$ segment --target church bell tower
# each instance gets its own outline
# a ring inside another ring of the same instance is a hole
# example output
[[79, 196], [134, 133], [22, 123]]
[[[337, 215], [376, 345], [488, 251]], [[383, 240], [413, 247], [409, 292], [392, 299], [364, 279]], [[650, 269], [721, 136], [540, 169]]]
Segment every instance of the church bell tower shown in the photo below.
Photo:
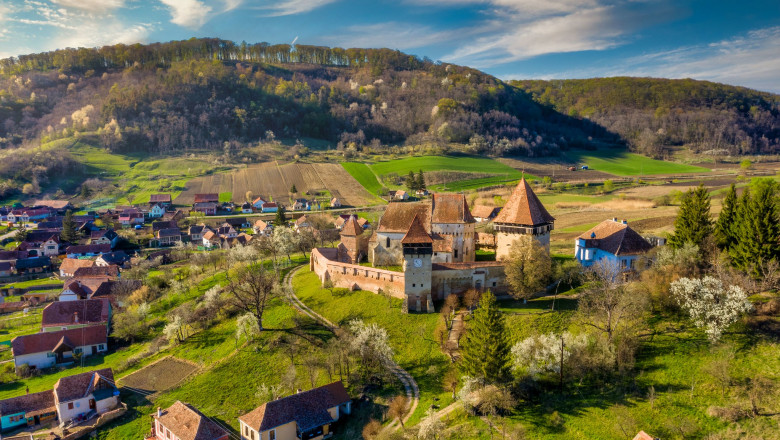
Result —
[[415, 216], [407, 232], [401, 241], [404, 260], [403, 268], [405, 285], [406, 307], [408, 311], [426, 312], [431, 313], [435, 311], [433, 305], [431, 293], [432, 273], [433, 240], [425, 229], [418, 216]]

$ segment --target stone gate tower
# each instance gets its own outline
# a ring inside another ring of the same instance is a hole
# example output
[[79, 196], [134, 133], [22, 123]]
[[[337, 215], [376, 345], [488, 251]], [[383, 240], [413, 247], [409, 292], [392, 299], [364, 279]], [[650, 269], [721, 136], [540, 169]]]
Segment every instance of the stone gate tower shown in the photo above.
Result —
[[403, 266], [407, 309], [411, 311], [424, 312], [434, 312], [431, 293], [432, 281], [432, 266], [433, 240], [425, 229], [419, 217], [415, 216], [407, 232], [401, 241], [404, 260]]

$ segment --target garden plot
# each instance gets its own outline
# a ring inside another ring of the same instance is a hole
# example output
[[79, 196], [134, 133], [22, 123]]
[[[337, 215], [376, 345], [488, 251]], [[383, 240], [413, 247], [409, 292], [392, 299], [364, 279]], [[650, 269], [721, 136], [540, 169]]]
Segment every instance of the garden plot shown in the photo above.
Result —
[[171, 357], [166, 357], [135, 372], [122, 378], [118, 381], [121, 386], [128, 387], [143, 393], [153, 393], [167, 390], [173, 388], [192, 373], [198, 369], [198, 366], [190, 362]]

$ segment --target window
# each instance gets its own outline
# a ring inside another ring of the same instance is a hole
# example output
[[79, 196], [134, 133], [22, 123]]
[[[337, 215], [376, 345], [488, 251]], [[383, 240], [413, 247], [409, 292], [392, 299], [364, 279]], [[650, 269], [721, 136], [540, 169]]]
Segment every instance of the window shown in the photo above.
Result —
[[171, 438], [171, 434], [170, 429], [169, 431], [166, 427], [166, 438], [170, 439]]
[[269, 440], [276, 440], [275, 431], [276, 430], [273, 430], [269, 431]]
[[73, 402], [69, 402], [68, 405], [68, 409], [71, 410], [75, 407], [74, 406]]
[[255, 439], [254, 431], [250, 431], [250, 438], [253, 440]]
[[493, 282], [492, 285], [494, 287], [496, 287], [496, 282]]
[[82, 352], [83, 351], [82, 348], [75, 348], [74, 351], [75, 354], [78, 354]]
[[249, 427], [245, 425], [245, 436], [247, 436], [248, 438], [249, 434]]
[[104, 344], [100, 344], [98, 348], [100, 349], [98, 350], [104, 350], [105, 348]]
[[458, 258], [458, 251], [456, 248], [454, 251], [454, 258]]
[[413, 283], [413, 287], [416, 287], [416, 285], [417, 284]]
[[388, 236], [386, 239], [386, 247], [388, 247], [389, 248], [391, 244], [390, 243], [390, 239]]

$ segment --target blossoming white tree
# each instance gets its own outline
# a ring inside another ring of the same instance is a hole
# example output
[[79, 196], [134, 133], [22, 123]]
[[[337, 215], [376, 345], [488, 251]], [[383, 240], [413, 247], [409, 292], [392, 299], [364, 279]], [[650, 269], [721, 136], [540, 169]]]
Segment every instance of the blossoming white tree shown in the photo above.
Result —
[[543, 373], [553, 373], [559, 376], [559, 382], [562, 387], [564, 372], [571, 363], [576, 361], [586, 348], [588, 343], [585, 335], [573, 335], [567, 331], [559, 335], [551, 333], [530, 337], [515, 344], [511, 350], [511, 356], [513, 368], [518, 374], [527, 374], [536, 379]]
[[418, 426], [419, 427], [418, 434], [418, 438], [422, 440], [437, 440], [445, 427], [443, 423], [437, 415], [435, 409], [431, 408], [426, 412], [426, 417], [421, 420]]
[[379, 370], [391, 362], [393, 355], [393, 351], [389, 344], [387, 331], [375, 323], [366, 324], [361, 320], [352, 320], [349, 324], [349, 329], [352, 334], [352, 338], [350, 342], [350, 349], [360, 357], [365, 374], [370, 374]]
[[721, 281], [710, 276], [699, 279], [681, 278], [671, 284], [671, 291], [673, 296], [682, 309], [687, 312], [696, 327], [704, 328], [710, 342], [717, 342], [721, 337], [723, 332], [744, 313], [749, 312], [752, 308], [752, 304], [748, 301], [746, 292], [739, 286], [724, 287]]

